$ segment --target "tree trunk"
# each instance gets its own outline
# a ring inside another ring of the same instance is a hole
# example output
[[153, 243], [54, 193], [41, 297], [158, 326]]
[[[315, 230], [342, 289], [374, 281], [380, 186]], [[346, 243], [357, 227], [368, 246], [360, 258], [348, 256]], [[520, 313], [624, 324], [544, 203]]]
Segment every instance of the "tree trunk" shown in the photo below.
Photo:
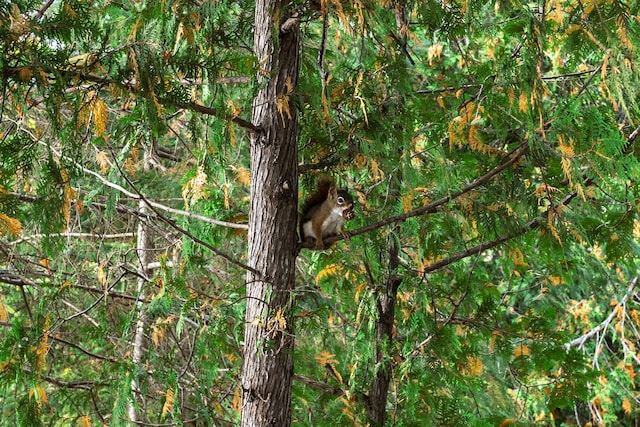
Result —
[[[366, 408], [373, 427], [383, 427], [386, 419], [386, 410], [388, 394], [393, 366], [390, 353], [392, 349], [397, 293], [402, 280], [397, 274], [397, 269], [399, 265], [399, 242], [390, 234], [387, 247], [389, 256], [388, 275], [381, 292], [376, 295], [377, 316], [376, 328], [375, 361], [376, 370], [370, 389]], [[413, 63], [412, 59], [406, 50], [407, 37], [406, 30], [408, 23], [406, 19], [406, 10], [403, 2], [393, 2], [398, 33], [398, 38], [402, 41], [401, 46], [405, 51], [408, 60]], [[397, 198], [400, 198], [396, 183], [392, 181], [390, 188], [390, 193]], [[399, 170], [396, 175], [397, 182], [402, 182], [402, 176]]]
[[[131, 384], [132, 400], [129, 404], [127, 409], [129, 421], [133, 423], [137, 423], [143, 421], [139, 415], [144, 413], [144, 402], [138, 379], [140, 368], [143, 363], [143, 357], [146, 350], [145, 335], [144, 331], [146, 326], [146, 306], [145, 302], [146, 298], [145, 285], [147, 283], [148, 271], [148, 266], [151, 260], [152, 249], [153, 243], [151, 235], [151, 231], [145, 219], [141, 216], [139, 220], [137, 234], [137, 246], [136, 250], [139, 262], [138, 270], [137, 291], [137, 301], [134, 309], [137, 310], [137, 317], [133, 341], [132, 360], [132, 364], [134, 368], [131, 379]], [[139, 211], [144, 215], [149, 210], [144, 200], [139, 201]], [[140, 410], [136, 409], [136, 406], [140, 408]]]
[[[243, 394], [241, 426], [288, 426], [291, 422], [291, 392], [293, 372], [293, 349], [294, 341], [291, 311], [291, 294], [294, 284], [296, 250], [297, 196], [297, 120], [295, 107], [289, 98], [297, 82], [298, 64], [299, 21], [288, 14], [288, 1], [258, 0], [255, 7], [255, 24], [254, 47], [259, 69], [258, 80], [261, 88], [254, 101], [252, 122], [261, 129], [251, 137], [251, 203], [249, 217], [248, 265], [254, 270], [247, 273], [247, 299], [242, 386]], [[282, 17], [280, 22], [274, 22], [276, 16]]]
[[367, 403], [367, 412], [373, 426], [378, 427], [384, 425], [386, 417], [386, 407], [392, 369], [390, 355], [393, 339], [393, 328], [394, 324], [397, 292], [402, 280], [396, 273], [399, 262], [398, 255], [399, 251], [398, 242], [390, 236], [389, 241], [389, 273], [381, 291], [376, 296], [378, 317], [376, 325], [377, 332], [376, 341], [376, 355], [375, 364], [377, 368], [371, 386]]

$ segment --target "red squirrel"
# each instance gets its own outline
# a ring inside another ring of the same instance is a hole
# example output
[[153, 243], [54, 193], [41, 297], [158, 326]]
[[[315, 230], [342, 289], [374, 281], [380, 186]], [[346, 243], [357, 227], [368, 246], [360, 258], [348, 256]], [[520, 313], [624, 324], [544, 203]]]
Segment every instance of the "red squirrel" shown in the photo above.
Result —
[[313, 249], [318, 250], [327, 249], [330, 245], [325, 246], [323, 238], [340, 235], [346, 238], [350, 237], [349, 232], [344, 229], [344, 221], [353, 219], [355, 216], [353, 209], [353, 197], [345, 190], [338, 190], [333, 181], [328, 179], [321, 179], [318, 183], [318, 188], [305, 202], [302, 207], [300, 217], [300, 236], [302, 241], [306, 243], [315, 240], [315, 245]]

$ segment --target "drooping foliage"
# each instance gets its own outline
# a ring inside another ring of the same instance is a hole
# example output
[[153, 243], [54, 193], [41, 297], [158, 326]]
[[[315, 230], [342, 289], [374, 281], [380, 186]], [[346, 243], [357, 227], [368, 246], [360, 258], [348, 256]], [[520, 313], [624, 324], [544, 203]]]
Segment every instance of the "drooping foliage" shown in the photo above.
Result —
[[[294, 3], [301, 28], [299, 82], [276, 100], [282, 119], [295, 109], [299, 118], [300, 197], [312, 192], [319, 177], [328, 173], [356, 197], [356, 218], [346, 223], [353, 236], [323, 252], [302, 249], [296, 263], [293, 423], [303, 425], [375, 425], [381, 410], [388, 425], [491, 425], [526, 424], [633, 425], [638, 415], [636, 376], [639, 368], [638, 219], [638, 5], [614, 1], [490, 2], [357, 1], [324, 0]], [[0, 118], [0, 425], [124, 425], [134, 415], [141, 424], [234, 425], [242, 408], [239, 372], [243, 355], [247, 218], [249, 206], [251, 109], [264, 59], [253, 56], [253, 1], [113, 2], [56, 0], [52, 2], [14, 1], [0, 4], [2, 103]], [[283, 331], [282, 318], [263, 320]], [[387, 382], [382, 406], [375, 394]]]

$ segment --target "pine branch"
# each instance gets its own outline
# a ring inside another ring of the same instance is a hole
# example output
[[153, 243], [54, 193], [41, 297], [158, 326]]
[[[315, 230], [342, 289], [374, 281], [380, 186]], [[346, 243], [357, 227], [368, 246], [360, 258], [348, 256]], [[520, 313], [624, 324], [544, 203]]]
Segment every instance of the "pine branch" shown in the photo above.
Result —
[[[78, 82], [89, 82], [104, 85], [115, 85], [131, 93], [147, 98], [151, 98], [152, 94], [148, 94], [136, 88], [135, 81], [131, 80], [125, 81], [119, 81], [94, 75], [74, 69], [69, 70], [65, 69], [58, 69], [50, 67], [20, 66], [16, 67], [7, 67], [3, 69], [3, 74], [5, 78], [19, 78], [21, 72], [26, 69], [31, 71], [36, 68], [43, 70], [47, 73], [67, 76], [71, 79]], [[202, 105], [192, 101], [186, 103], [159, 97], [153, 99], [163, 104], [185, 109], [216, 117], [222, 120], [229, 120], [241, 127], [255, 133], [261, 133], [262, 129], [254, 124], [239, 117], [230, 117], [216, 109]], [[43, 101], [41, 99], [36, 99], [31, 104], [36, 105]]]
[[[463, 195], [485, 184], [511, 166], [515, 164], [528, 152], [529, 148], [527, 142], [520, 144], [517, 151], [509, 155], [509, 160], [503, 163], [458, 191], [443, 197], [436, 201], [424, 206], [397, 216], [390, 217], [373, 224], [349, 232], [350, 236], [354, 236], [366, 233], [390, 224], [399, 223], [413, 217], [429, 214], [437, 212], [438, 208]], [[325, 244], [330, 244], [345, 239], [341, 236], [334, 236], [324, 239]], [[303, 242], [300, 247], [308, 248], [313, 246]]]
[[554, 211], [561, 207], [568, 205], [577, 195], [577, 192], [572, 192], [563, 199], [559, 204], [552, 206], [539, 217], [533, 220], [516, 230], [511, 232], [506, 233], [490, 241], [484, 242], [478, 245], [455, 254], [449, 257], [426, 266], [422, 271], [424, 274], [432, 272], [440, 269], [467, 257], [478, 254], [488, 249], [495, 247], [524, 234], [531, 230], [538, 228], [548, 216], [550, 212]]

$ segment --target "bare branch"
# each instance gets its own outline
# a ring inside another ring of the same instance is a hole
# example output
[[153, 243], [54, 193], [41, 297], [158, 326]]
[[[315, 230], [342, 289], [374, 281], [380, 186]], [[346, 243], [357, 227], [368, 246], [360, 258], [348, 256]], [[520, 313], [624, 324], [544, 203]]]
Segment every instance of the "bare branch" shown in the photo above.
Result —
[[608, 317], [605, 319], [597, 326], [588, 332], [579, 337], [572, 340], [564, 345], [567, 351], [572, 347], [582, 348], [587, 341], [595, 335], [606, 329], [614, 318], [618, 313], [618, 308], [625, 305], [627, 300], [635, 293], [635, 288], [638, 281], [638, 275], [635, 278], [631, 280], [625, 294], [612, 310]]
[[346, 392], [342, 389], [323, 382], [316, 381], [308, 378], [301, 375], [294, 375], [293, 379], [302, 383], [312, 388], [320, 390], [332, 395], [337, 396], [343, 396]]
[[[218, 110], [193, 102], [182, 103], [172, 102], [171, 105], [181, 108], [190, 110], [211, 116], [222, 117]], [[239, 126], [247, 129], [252, 132], [257, 133], [261, 133], [263, 129], [237, 116], [230, 118], [231, 121]]]
[[34, 18], [34, 21], [39, 21], [44, 15], [44, 14], [50, 7], [54, 2], [56, 0], [48, 0], [38, 11]]

